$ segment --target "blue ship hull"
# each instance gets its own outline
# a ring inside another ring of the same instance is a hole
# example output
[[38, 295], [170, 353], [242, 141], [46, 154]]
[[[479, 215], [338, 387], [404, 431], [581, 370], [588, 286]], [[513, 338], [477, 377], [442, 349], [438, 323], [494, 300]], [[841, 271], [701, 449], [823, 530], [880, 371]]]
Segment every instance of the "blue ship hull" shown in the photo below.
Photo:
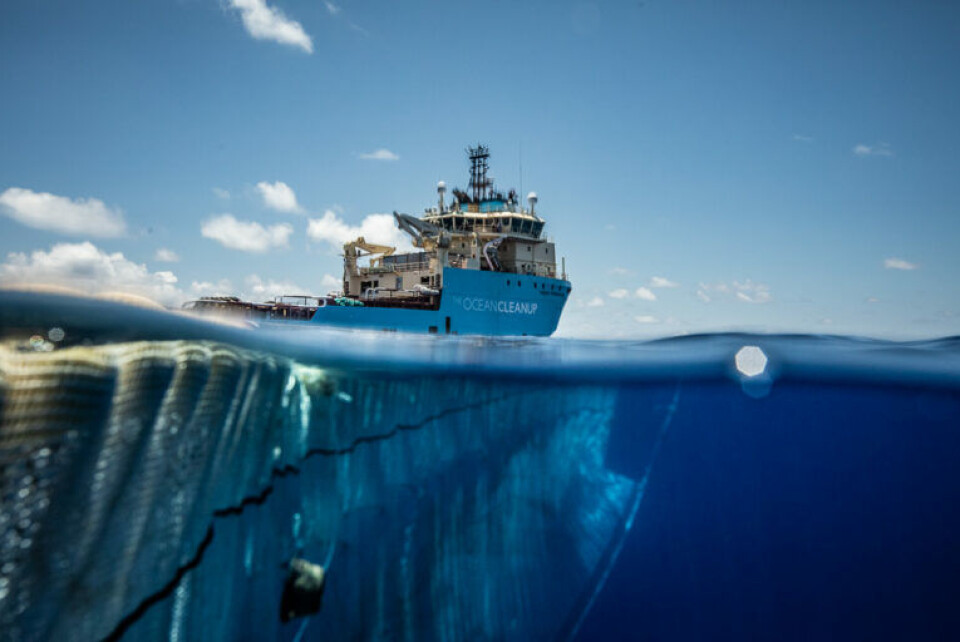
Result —
[[504, 336], [549, 336], [555, 331], [571, 288], [570, 281], [511, 273], [445, 268], [443, 274], [443, 288], [439, 310], [416, 310], [395, 308], [353, 307], [330, 305], [318, 309], [311, 322], [329, 325], [424, 333], [473, 334]]

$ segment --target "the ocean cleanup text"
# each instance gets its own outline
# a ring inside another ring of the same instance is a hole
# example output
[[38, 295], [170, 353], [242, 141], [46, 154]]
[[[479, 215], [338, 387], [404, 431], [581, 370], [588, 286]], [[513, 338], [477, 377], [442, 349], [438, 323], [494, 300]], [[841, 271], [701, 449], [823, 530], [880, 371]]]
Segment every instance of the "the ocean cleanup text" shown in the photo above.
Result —
[[532, 315], [536, 313], [538, 304], [529, 302], [496, 300], [487, 299], [476, 297], [464, 297], [462, 300], [462, 305], [465, 311], [486, 312], [495, 312], [509, 314], [521, 314]]

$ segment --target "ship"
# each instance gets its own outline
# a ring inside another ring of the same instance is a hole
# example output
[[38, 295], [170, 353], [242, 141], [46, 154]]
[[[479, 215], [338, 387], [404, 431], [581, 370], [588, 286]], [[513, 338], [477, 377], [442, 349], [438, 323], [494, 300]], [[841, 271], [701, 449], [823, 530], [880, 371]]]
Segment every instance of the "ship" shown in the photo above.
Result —
[[544, 235], [545, 220], [537, 214], [537, 195], [531, 191], [524, 208], [516, 191], [499, 192], [488, 175], [490, 152], [487, 146], [467, 147], [470, 169], [468, 191], [454, 188], [448, 204], [444, 181], [437, 183], [438, 204], [425, 210], [421, 217], [393, 212], [397, 227], [410, 237], [414, 252], [398, 253], [396, 247], [367, 242], [362, 236], [343, 246], [344, 265], [342, 290], [322, 296], [286, 295], [264, 303], [245, 302], [235, 297], [208, 297], [184, 304], [189, 311], [235, 313], [260, 324], [303, 323], [404, 332], [506, 336], [550, 336], [556, 329], [563, 309], [572, 289], [562, 257], [558, 266], [555, 244]]

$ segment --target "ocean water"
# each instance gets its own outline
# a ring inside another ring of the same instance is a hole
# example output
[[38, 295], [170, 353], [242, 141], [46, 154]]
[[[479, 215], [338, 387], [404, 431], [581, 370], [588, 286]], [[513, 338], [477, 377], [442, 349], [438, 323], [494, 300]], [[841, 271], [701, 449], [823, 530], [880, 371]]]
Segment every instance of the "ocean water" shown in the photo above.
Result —
[[[416, 336], [311, 328], [271, 331], [233, 326], [115, 303], [48, 294], [0, 292], [0, 639], [299, 640], [956, 639], [960, 630], [960, 338], [904, 343], [826, 336], [704, 335], [644, 343]], [[325, 581], [320, 611], [286, 620], [281, 615], [290, 563], [295, 557], [323, 567]]]

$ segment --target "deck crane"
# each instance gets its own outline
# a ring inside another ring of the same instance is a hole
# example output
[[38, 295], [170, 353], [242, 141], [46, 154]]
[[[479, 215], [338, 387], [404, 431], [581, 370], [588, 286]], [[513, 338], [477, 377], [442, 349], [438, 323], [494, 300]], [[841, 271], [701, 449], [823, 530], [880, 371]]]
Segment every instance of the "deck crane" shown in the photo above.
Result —
[[[344, 244], [344, 256], [351, 273], [358, 274], [357, 261], [360, 257], [371, 256], [370, 267], [381, 267], [382, 257], [391, 256], [397, 249], [392, 246], [372, 244], [365, 241], [364, 237], [359, 237], [355, 240]], [[361, 250], [367, 252], [367, 254], [361, 254]]]

